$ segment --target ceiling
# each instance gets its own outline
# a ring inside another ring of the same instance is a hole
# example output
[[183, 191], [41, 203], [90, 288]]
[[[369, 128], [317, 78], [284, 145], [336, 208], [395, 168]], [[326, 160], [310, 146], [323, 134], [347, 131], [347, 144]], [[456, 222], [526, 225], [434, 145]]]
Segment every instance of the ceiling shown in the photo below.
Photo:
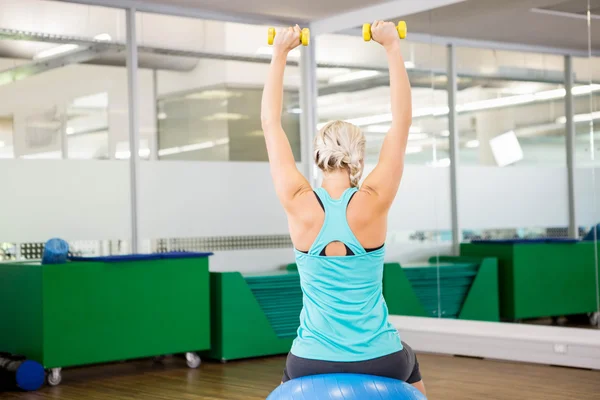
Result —
[[[587, 50], [588, 43], [587, 22], [581, 13], [587, 10], [587, 0], [504, 0], [500, 1], [482, 0], [470, 0], [404, 17], [411, 32], [433, 34], [437, 36], [455, 37], [469, 39], [515, 43], [538, 46]], [[595, 51], [600, 50], [600, 19], [592, 19], [592, 46]], [[541, 9], [576, 14], [578, 18], [532, 11], [532, 9]], [[591, 10], [600, 10], [600, 0], [591, 0]]]
[[[431, 10], [402, 17], [408, 22], [409, 32], [432, 34], [437, 36], [510, 43], [579, 50], [586, 51], [588, 46], [587, 22], [585, 18], [588, 0], [467, 0]], [[260, 0], [255, 1], [241, 0], [138, 0], [149, 5], [178, 6], [216, 12], [253, 16], [269, 16], [284, 20], [313, 21], [359, 9], [389, 2], [390, 0]], [[596, 52], [600, 50], [600, 0], [590, 0], [590, 7], [595, 16], [592, 20], [592, 47]], [[396, 0], [400, 13], [402, 9], [401, 3]], [[85, 0], [61, 0], [66, 1], [85, 2]], [[390, 15], [389, 19], [394, 19], [394, 15]]]
[[297, 18], [305, 21], [323, 18], [373, 5], [387, 2], [388, 0], [306, 0], [302, 1], [282, 0], [262, 0], [258, 1], [238, 0], [144, 0], [145, 3], [166, 4], [173, 6], [182, 6], [217, 11], [236, 13], [244, 13], [266, 15], [289, 19]]

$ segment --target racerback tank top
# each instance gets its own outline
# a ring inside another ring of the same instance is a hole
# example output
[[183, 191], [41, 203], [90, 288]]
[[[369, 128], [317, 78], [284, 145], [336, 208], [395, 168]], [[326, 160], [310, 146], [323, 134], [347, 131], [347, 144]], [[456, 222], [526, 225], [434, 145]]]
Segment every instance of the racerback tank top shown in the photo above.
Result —
[[[332, 199], [324, 188], [314, 190], [326, 210], [323, 226], [307, 254], [295, 249], [295, 256], [300, 277], [303, 294], [303, 308], [300, 315], [300, 325], [290, 353], [296, 356], [309, 359], [343, 362], [362, 361], [380, 357], [402, 350], [402, 345], [398, 332], [388, 321], [388, 311], [382, 292], [382, 286], [385, 246], [372, 252], [366, 252], [349, 227], [346, 214], [348, 203], [358, 189], [348, 188], [339, 199]], [[320, 255], [321, 251], [330, 243], [336, 241], [343, 243], [355, 254], [350, 256], [328, 256]]]

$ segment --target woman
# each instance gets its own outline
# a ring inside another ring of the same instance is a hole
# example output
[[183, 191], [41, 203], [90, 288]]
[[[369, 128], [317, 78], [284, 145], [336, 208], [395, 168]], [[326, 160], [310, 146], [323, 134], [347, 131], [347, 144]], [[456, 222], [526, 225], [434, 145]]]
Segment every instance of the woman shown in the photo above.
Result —
[[388, 321], [388, 311], [382, 293], [382, 281], [388, 211], [396, 195], [402, 175], [409, 129], [412, 119], [411, 90], [400, 49], [398, 34], [394, 24], [377, 20], [372, 26], [372, 37], [385, 48], [389, 64], [391, 93], [392, 123], [384, 141], [377, 166], [358, 188], [364, 165], [365, 137], [358, 127], [342, 121], [331, 121], [319, 131], [314, 142], [314, 158], [323, 175], [322, 187], [313, 191], [309, 183], [297, 169], [290, 145], [281, 125], [283, 78], [288, 53], [299, 45], [300, 30], [298, 26], [278, 32], [274, 42], [272, 59], [262, 98], [262, 123], [276, 192], [286, 212], [303, 291], [303, 305], [298, 333], [287, 359], [283, 381], [309, 375], [328, 373], [358, 373], [384, 376], [406, 381], [425, 393], [415, 354], [400, 338], [396, 330]]

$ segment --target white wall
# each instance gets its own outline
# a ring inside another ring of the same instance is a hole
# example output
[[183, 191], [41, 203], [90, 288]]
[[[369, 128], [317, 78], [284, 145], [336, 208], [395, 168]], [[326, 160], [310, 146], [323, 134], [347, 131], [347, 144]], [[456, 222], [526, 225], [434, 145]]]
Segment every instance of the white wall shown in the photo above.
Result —
[[462, 229], [488, 229], [519, 228], [568, 227], [567, 173], [566, 168], [556, 167], [459, 167], [458, 174], [459, 217]]
[[53, 237], [60, 237], [66, 240], [90, 240], [129, 239], [131, 235], [130, 224], [129, 187], [129, 164], [124, 161], [100, 161], [20, 160], [0, 160], [0, 170], [4, 171], [2, 179], [2, 192], [0, 204], [0, 241], [17, 242], [45, 241]]
[[[142, 162], [140, 172], [140, 218], [141, 224], [140, 233], [143, 238], [215, 236], [230, 235], [259, 235], [288, 234], [286, 217], [275, 194], [267, 163], [197, 162]], [[450, 230], [449, 169], [414, 166], [407, 166], [399, 193], [390, 212], [388, 230], [392, 232], [418, 230]]]
[[142, 162], [140, 170], [140, 237], [153, 239], [160, 238], [245, 235], [271, 235], [288, 233], [286, 218], [274, 192], [267, 163], [159, 161], [155, 162]]
[[600, 168], [575, 168], [575, 184], [576, 206], [576, 218], [578, 225], [588, 228], [600, 223]]

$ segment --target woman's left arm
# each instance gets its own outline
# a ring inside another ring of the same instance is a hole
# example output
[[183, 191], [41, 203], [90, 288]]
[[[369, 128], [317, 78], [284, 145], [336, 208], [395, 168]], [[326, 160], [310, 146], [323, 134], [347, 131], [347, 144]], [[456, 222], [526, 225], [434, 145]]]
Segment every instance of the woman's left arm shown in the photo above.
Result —
[[283, 84], [284, 72], [289, 51], [298, 46], [300, 42], [300, 28], [298, 26], [278, 32], [275, 38], [273, 48], [273, 55], [263, 92], [261, 108], [261, 119], [269, 160], [271, 173], [276, 192], [284, 208], [288, 210], [294, 199], [301, 194], [312, 190], [306, 178], [298, 171], [290, 144], [281, 124], [283, 93]]

